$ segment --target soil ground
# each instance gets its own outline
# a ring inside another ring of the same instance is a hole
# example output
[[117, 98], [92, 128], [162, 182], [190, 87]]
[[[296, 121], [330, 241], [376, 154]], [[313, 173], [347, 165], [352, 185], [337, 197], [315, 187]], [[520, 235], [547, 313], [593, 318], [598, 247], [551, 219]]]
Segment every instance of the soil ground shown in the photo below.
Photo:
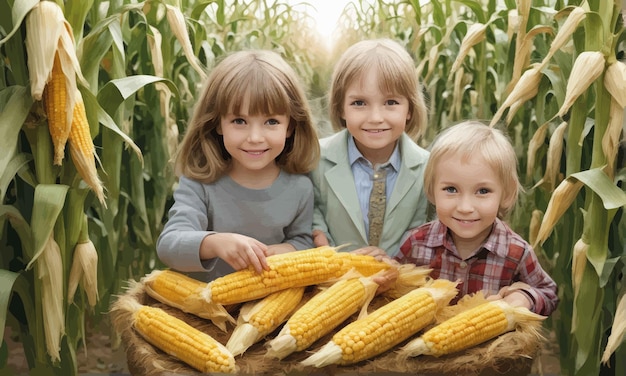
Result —
[[[103, 323], [99, 327], [88, 329], [89, 333], [87, 337], [86, 350], [82, 347], [77, 350], [78, 370], [81, 375], [92, 375], [105, 374], [122, 376], [129, 374], [125, 352], [122, 344], [117, 344], [110, 332], [110, 327]], [[546, 340], [546, 345], [540, 356], [536, 358], [531, 371], [532, 375], [556, 376], [561, 374], [558, 353], [558, 349], [554, 336], [552, 335]], [[8, 369], [0, 369], [0, 374], [8, 376], [17, 376], [28, 375], [28, 365], [24, 355], [21, 343], [17, 342], [15, 336], [10, 332], [10, 328], [7, 328], [4, 338], [8, 345], [9, 353]]]

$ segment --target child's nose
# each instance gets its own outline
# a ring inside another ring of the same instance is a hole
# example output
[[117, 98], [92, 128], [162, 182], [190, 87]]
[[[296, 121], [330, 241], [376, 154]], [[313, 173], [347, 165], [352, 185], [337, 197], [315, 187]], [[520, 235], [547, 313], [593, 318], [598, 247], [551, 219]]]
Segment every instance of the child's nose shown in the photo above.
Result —
[[248, 141], [251, 142], [259, 142], [263, 140], [263, 133], [261, 127], [255, 126], [251, 126], [248, 135]]
[[382, 122], [384, 119], [382, 114], [382, 110], [380, 107], [376, 106], [372, 106], [371, 108], [370, 115], [370, 121], [375, 123]]
[[464, 196], [459, 199], [457, 206], [457, 210], [461, 212], [472, 212], [474, 209], [473, 202], [471, 198], [469, 197], [464, 197]]

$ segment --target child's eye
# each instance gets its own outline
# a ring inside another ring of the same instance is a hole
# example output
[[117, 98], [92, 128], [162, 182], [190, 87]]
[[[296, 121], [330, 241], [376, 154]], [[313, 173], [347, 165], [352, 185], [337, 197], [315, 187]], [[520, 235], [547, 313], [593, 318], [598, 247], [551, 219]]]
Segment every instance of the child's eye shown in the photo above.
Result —
[[268, 119], [266, 122], [267, 125], [276, 125], [280, 124], [280, 121], [276, 119]]
[[489, 189], [485, 188], [481, 188], [478, 190], [478, 194], [483, 195], [487, 194], [491, 192]]
[[232, 120], [232, 123], [240, 125], [246, 124], [246, 123], [245, 119], [241, 118], [236, 118]]
[[361, 100], [356, 100], [351, 103], [352, 106], [364, 106], [365, 104], [365, 102]]
[[397, 100], [393, 99], [389, 99], [386, 101], [386, 105], [396, 105], [400, 103]]
[[449, 186], [450, 187], [445, 187], [443, 190], [448, 193], [456, 193], [457, 191], [455, 187]]

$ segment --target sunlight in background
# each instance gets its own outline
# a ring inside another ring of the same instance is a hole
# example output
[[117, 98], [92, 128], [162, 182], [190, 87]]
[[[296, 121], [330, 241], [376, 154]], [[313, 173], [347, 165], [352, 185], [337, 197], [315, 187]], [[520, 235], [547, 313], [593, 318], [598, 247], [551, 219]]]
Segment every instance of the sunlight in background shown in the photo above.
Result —
[[308, 4], [304, 4], [304, 0], [288, 0], [287, 3], [291, 4], [295, 10], [301, 11], [307, 13], [312, 18], [315, 23], [315, 28], [326, 43], [327, 48], [330, 48], [338, 36], [335, 31], [339, 17], [350, 0], [321, 0], [309, 1]]

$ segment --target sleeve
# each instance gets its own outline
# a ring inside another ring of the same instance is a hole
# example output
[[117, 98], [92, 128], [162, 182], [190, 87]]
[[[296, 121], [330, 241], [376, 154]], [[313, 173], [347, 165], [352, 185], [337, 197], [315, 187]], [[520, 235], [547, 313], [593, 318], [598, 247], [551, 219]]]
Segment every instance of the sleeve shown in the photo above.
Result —
[[181, 176], [178, 186], [173, 195], [174, 203], [169, 211], [169, 217], [157, 241], [157, 255], [162, 262], [172, 268], [184, 272], [202, 272], [212, 267], [212, 263], [202, 262], [199, 255], [200, 245], [205, 236], [215, 233], [207, 230], [209, 222], [208, 214], [208, 203], [205, 198], [203, 184]]
[[296, 216], [287, 229], [285, 242], [291, 244], [298, 250], [308, 249], [313, 247], [312, 234], [312, 221], [314, 206], [314, 197], [312, 184], [307, 177], [305, 186], [299, 188], [298, 191], [303, 191]]
[[523, 292], [527, 294], [533, 301], [532, 311], [541, 315], [548, 316], [555, 310], [559, 300], [557, 293], [557, 286], [555, 282], [541, 266], [537, 258], [533, 249], [529, 246], [527, 246], [519, 265], [519, 281], [523, 282], [529, 285], [529, 289], [523, 289]]
[[328, 226], [326, 222], [324, 213], [325, 211], [324, 207], [327, 203], [325, 201], [320, 189], [321, 183], [321, 173], [319, 169], [317, 169], [310, 174], [310, 178], [313, 185], [313, 193], [314, 197], [313, 202], [313, 217], [312, 230], [320, 230], [324, 232], [328, 240], [330, 245], [336, 245], [330, 234], [328, 230]]

